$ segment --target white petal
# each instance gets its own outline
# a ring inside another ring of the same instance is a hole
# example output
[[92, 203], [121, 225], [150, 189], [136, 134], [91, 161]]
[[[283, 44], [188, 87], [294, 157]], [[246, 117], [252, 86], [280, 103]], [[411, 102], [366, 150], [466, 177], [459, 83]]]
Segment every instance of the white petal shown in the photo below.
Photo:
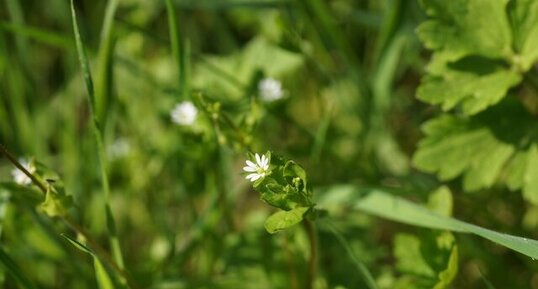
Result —
[[259, 174], [256, 174], [255, 176], [251, 178], [252, 183], [253, 182], [261, 178], [263, 175]]
[[260, 165], [261, 167], [261, 159], [258, 153], [255, 154], [256, 161], [259, 167]]
[[267, 170], [268, 168], [269, 163], [269, 159], [264, 155], [262, 158], [263, 165], [262, 166], [264, 170]]
[[246, 161], [247, 166], [254, 168], [257, 168], [257, 165], [252, 162], [253, 161], [247, 160]]
[[248, 175], [247, 174], [246, 179], [247, 179], [251, 181], [254, 181], [255, 177], [257, 180], [257, 176], [260, 176], [256, 173], [253, 173]]
[[255, 172], [256, 170], [256, 168], [248, 166], [245, 166], [243, 169], [244, 171], [249, 172]]

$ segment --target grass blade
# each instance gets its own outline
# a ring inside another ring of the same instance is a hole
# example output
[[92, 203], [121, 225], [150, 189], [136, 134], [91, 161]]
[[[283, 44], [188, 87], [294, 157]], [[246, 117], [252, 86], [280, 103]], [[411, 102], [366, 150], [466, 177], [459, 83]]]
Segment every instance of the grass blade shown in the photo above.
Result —
[[534, 259], [538, 259], [538, 241], [536, 240], [515, 236], [498, 232], [484, 228], [452, 218], [439, 215], [422, 206], [391, 194], [380, 189], [369, 189], [361, 188], [351, 185], [341, 185], [331, 187], [328, 191], [322, 193], [323, 197], [318, 204], [328, 207], [343, 206], [347, 204], [352, 204], [352, 208], [375, 216], [410, 225], [435, 229], [474, 234]]
[[372, 275], [368, 269], [364, 264], [357, 256], [349, 244], [336, 227], [335, 225], [330, 222], [325, 220], [323, 223], [330, 231], [345, 250], [351, 259], [360, 275], [369, 289], [376, 289], [378, 288]]
[[188, 91], [186, 87], [187, 82], [186, 75], [186, 71], [187, 67], [186, 62], [186, 54], [185, 47], [181, 41], [182, 40], [180, 32], [178, 25], [176, 13], [174, 5], [171, 0], [166, 0], [166, 6], [168, 18], [169, 32], [170, 36], [171, 46], [173, 57], [176, 62], [177, 67], [178, 79], [181, 92], [181, 97], [184, 98], [186, 97]]
[[71, 0], [71, 11], [77, 51], [82, 69], [88, 93], [90, 108], [90, 112], [93, 120], [92, 124], [92, 128], [96, 143], [96, 147], [100, 164], [101, 178], [105, 203], [105, 209], [107, 220], [107, 228], [109, 232], [109, 240], [114, 260], [120, 269], [124, 270], [124, 264], [120, 244], [118, 239], [114, 220], [110, 205], [110, 191], [107, 173], [107, 163], [105, 150], [103, 142], [102, 135], [95, 109], [96, 105], [93, 84], [88, 59], [85, 52], [78, 28], [78, 25], [73, 0]]
[[94, 269], [98, 285], [100, 289], [115, 289], [114, 284], [107, 271], [103, 264], [97, 255], [93, 253], [94, 252], [81, 243], [75, 240], [64, 234], [61, 235], [76, 248], [92, 256], [94, 264]]
[[118, 0], [109, 0], [106, 8], [104, 21], [101, 33], [101, 40], [98, 55], [98, 62], [95, 89], [96, 111], [95, 110], [96, 115], [102, 124], [104, 124], [106, 115], [107, 108], [110, 104], [111, 100], [112, 83], [113, 71], [112, 66], [114, 47], [113, 31], [114, 23], [114, 17], [118, 4]]
[[64, 49], [72, 49], [72, 39], [58, 33], [31, 26], [5, 22], [0, 22], [0, 29], [10, 32], [17, 35], [22, 35], [29, 38], [52, 46], [57, 47]]

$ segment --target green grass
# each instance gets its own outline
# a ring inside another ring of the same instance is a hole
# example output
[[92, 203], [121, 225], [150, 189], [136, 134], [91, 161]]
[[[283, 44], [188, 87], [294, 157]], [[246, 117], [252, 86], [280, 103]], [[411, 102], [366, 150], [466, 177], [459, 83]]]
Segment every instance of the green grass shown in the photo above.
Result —
[[[462, 288], [536, 288], [538, 211], [532, 200], [529, 179], [511, 158], [488, 186], [470, 193], [457, 175], [450, 182], [416, 170], [412, 161], [420, 141], [436, 144], [435, 134], [428, 131], [425, 139], [420, 128], [426, 121], [445, 113], [455, 120], [442, 136], [448, 138], [453, 131], [472, 134], [456, 124], [469, 124], [497, 142], [515, 147], [532, 172], [536, 134], [524, 132], [536, 114], [536, 92], [527, 80], [535, 78], [535, 70], [521, 71], [522, 81], [509, 99], [530, 116], [497, 115], [507, 100], [476, 116], [463, 116], [460, 110], [444, 112], [415, 98], [423, 76], [432, 77], [426, 65], [433, 58], [417, 37], [416, 28], [428, 18], [418, 2], [402, 0], [370, 1], [258, 1], [212, 0], [116, 1], [5, 1], [0, 3], [0, 163], [0, 287], [5, 288], [316, 288], [423, 289]], [[275, 182], [307, 185], [307, 190], [284, 188], [290, 194], [278, 199], [268, 197], [269, 188], [248, 182], [242, 170], [249, 153], [269, 152], [297, 162], [306, 174], [296, 167]], [[177, 103], [191, 101], [197, 108], [196, 120], [188, 126], [174, 123], [170, 114]], [[22, 157], [36, 161], [32, 185], [15, 184], [11, 175]], [[281, 82], [284, 97], [274, 102], [266, 102], [258, 84], [268, 76]], [[509, 137], [503, 137], [505, 125], [495, 119], [523, 122]], [[293, 199], [293, 191], [302, 193], [314, 191], [315, 211], [310, 203]], [[260, 199], [286, 207], [302, 204], [290, 213], [274, 208]], [[423, 163], [435, 162], [441, 171], [448, 164], [441, 158], [433, 160], [426, 155]], [[442, 147], [444, 138], [437, 147], [465, 154], [465, 147]], [[265, 231], [268, 217], [274, 231], [274, 235]], [[463, 60], [445, 68], [459, 70]], [[472, 149], [487, 151], [476, 141]], [[509, 189], [525, 188], [525, 195]], [[468, 167], [469, 172], [488, 163]], [[458, 162], [451, 162], [455, 172]]]

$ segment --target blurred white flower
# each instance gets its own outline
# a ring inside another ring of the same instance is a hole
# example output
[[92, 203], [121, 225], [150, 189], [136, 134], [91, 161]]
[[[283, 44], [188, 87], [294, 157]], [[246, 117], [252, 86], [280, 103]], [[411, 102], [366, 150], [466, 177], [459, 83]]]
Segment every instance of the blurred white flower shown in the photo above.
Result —
[[[32, 180], [22, 171], [17, 168], [14, 168], [11, 172], [14, 181], [18, 184], [23, 185], [27, 185], [31, 184]], [[34, 165], [33, 161], [29, 161], [21, 158], [19, 162], [26, 170], [32, 174], [35, 173], [36, 169], [35, 165]]]
[[192, 102], [188, 101], [183, 101], [185, 102], [178, 103], [171, 112], [170, 114], [173, 122], [177, 124], [186, 126], [191, 125], [195, 122], [197, 115], [198, 111]]
[[260, 81], [258, 85], [260, 96], [263, 101], [270, 102], [275, 101], [281, 99], [284, 95], [281, 82], [272, 78], [265, 78]]
[[269, 167], [269, 159], [264, 155], [260, 156], [257, 152], [255, 155], [256, 160], [256, 164], [249, 160], [246, 160], [246, 166], [242, 169], [246, 172], [247, 172], [251, 173], [246, 176], [246, 178], [252, 182], [264, 177], [268, 171]]
[[112, 159], [118, 159], [123, 157], [129, 154], [131, 148], [130, 144], [128, 140], [124, 138], [118, 138], [109, 146], [107, 152], [108, 152], [108, 156]]

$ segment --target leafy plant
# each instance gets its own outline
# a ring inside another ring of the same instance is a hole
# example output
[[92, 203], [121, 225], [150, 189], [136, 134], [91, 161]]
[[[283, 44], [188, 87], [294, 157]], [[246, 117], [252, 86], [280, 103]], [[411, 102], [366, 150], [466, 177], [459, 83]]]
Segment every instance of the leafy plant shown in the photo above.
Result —
[[[534, 204], [538, 204], [538, 184], [534, 176], [538, 169], [538, 159], [536, 153], [538, 139], [533, 105], [525, 101], [525, 87], [535, 88], [533, 78], [537, 75], [533, 65], [538, 59], [536, 37], [538, 21], [538, 7], [535, 1], [434, 1], [427, 0], [421, 2], [430, 19], [419, 26], [417, 32], [425, 46], [433, 51], [432, 58], [427, 68], [427, 73], [417, 91], [417, 98], [432, 104], [440, 104], [444, 111], [454, 110], [454, 114], [443, 114], [422, 126], [425, 136], [414, 156], [414, 164], [422, 170], [436, 173], [441, 180], [449, 180], [462, 175], [465, 190], [472, 191], [490, 187], [497, 182], [504, 182], [511, 190], [522, 189], [526, 200]], [[515, 100], [518, 95], [521, 101]]]

